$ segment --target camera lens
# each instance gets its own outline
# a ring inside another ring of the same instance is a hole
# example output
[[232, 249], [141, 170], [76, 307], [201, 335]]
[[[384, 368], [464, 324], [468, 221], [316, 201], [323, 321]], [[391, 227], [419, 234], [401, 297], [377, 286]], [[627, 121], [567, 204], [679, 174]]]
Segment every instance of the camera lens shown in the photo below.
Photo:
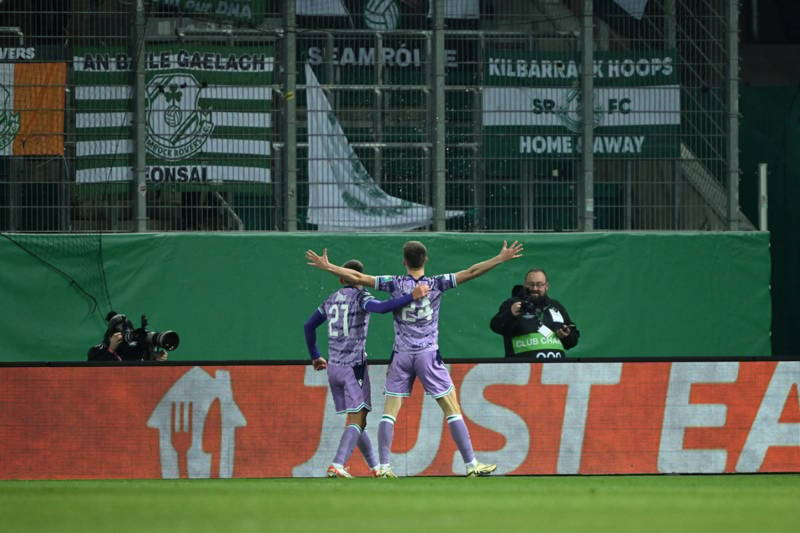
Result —
[[179, 336], [176, 332], [170, 330], [160, 333], [150, 333], [150, 341], [153, 346], [164, 349], [168, 351], [172, 351], [178, 347], [180, 341]]
[[179, 343], [179, 337], [177, 333], [173, 331], [167, 331], [161, 334], [160, 343], [166, 350], [170, 351], [177, 348]]

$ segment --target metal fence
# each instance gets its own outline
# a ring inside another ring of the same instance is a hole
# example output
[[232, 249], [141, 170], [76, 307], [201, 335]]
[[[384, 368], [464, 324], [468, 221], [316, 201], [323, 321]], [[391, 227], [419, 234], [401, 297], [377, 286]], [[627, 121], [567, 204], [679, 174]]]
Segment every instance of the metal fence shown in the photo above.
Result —
[[347, 231], [361, 230], [544, 231], [753, 229], [738, 209], [738, 1], [732, 0], [307, 0], [5, 0], [0, 11], [0, 133], [0, 232], [70, 232], [304, 230]]

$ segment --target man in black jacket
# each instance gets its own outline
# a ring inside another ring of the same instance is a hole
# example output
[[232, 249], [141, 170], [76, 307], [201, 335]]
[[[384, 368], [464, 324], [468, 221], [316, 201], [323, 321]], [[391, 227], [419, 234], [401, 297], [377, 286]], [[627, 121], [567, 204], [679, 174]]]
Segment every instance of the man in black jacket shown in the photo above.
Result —
[[565, 351], [577, 345], [579, 337], [578, 328], [572, 321], [564, 307], [557, 301], [549, 297], [547, 293], [549, 287], [546, 272], [535, 267], [526, 273], [524, 285], [516, 285], [512, 290], [512, 297], [502, 303], [497, 314], [492, 319], [490, 324], [491, 330], [503, 336], [506, 357], [522, 356], [540, 359], [560, 359], [565, 357]]

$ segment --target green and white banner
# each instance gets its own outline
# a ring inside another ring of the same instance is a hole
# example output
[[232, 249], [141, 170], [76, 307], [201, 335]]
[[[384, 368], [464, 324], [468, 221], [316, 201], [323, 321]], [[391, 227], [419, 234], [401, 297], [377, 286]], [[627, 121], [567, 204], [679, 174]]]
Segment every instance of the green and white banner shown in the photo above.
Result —
[[[296, 14], [303, 16], [346, 16], [352, 18], [363, 14], [364, 27], [376, 30], [390, 31], [398, 28], [402, 15], [419, 13], [420, 8], [424, 7], [426, 0], [361, 0], [360, 3], [352, 0], [296, 0]], [[444, 0], [444, 18], [460, 19], [461, 18], [476, 19], [480, 17], [479, 0]], [[428, 16], [432, 16], [433, 0], [429, 0], [426, 11]], [[160, 0], [164, 2], [175, 2], [179, 0]]]
[[[152, 45], [146, 51], [146, 178], [151, 183], [240, 181], [270, 182], [272, 122], [271, 118], [274, 53], [271, 47], [241, 47], [174, 45]], [[132, 176], [133, 147], [133, 92], [130, 84], [132, 61], [124, 50], [94, 49], [78, 49], [74, 58], [74, 72], [76, 87], [77, 183], [86, 183], [130, 180]]]
[[263, 21], [265, 9], [265, 0], [153, 0], [155, 4], [167, 7], [173, 7], [184, 13], [221, 19], [234, 23], [257, 24]]
[[[504, 52], [492, 52], [485, 70], [486, 85], [483, 90], [483, 128], [487, 150], [492, 157], [528, 158], [577, 155], [583, 151], [581, 135], [583, 105], [581, 101], [580, 64], [574, 57], [554, 54], [523, 55]], [[594, 154], [598, 157], [675, 157], [679, 154], [680, 93], [673, 53], [634, 54], [598, 53], [593, 66]]]

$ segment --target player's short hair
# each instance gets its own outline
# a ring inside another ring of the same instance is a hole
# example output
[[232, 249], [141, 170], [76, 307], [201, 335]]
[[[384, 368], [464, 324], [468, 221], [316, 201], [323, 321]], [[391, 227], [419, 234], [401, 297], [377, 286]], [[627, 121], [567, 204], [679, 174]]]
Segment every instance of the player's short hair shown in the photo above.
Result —
[[544, 269], [540, 268], [532, 268], [527, 272], [526, 273], [524, 279], [527, 279], [528, 275], [535, 272], [541, 272], [545, 277], [546, 281], [549, 281], [549, 277]]
[[364, 269], [363, 264], [360, 260], [352, 259], [343, 264], [342, 267], [354, 270], [363, 273]]
[[427, 249], [420, 241], [407, 241], [403, 248], [403, 254], [407, 267], [414, 269], [421, 268], [425, 263], [427, 256]]

